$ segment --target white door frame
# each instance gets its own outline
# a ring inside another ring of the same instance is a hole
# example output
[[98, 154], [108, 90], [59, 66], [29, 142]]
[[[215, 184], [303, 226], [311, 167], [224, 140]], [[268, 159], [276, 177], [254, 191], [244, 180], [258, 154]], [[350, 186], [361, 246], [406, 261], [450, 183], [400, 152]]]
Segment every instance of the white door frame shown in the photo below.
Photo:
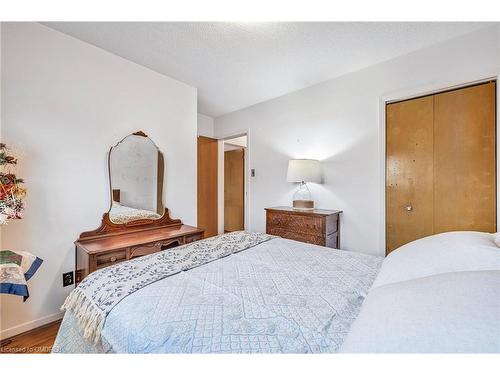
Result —
[[[386, 214], [385, 209], [386, 205], [385, 198], [385, 192], [386, 178], [385, 174], [386, 168], [386, 115], [385, 108], [387, 102], [397, 101], [409, 99], [416, 97], [430, 95], [444, 91], [468, 86], [493, 80], [497, 80], [496, 91], [497, 110], [496, 117], [496, 133], [497, 155], [499, 151], [498, 148], [500, 144], [500, 131], [499, 127], [500, 123], [500, 84], [500, 73], [496, 72], [489, 75], [483, 75], [482, 77], [449, 82], [444, 82], [401, 90], [385, 94], [379, 97], [379, 145], [381, 166], [380, 171], [380, 196], [381, 208], [379, 240], [379, 256], [385, 256], [386, 248]], [[500, 187], [498, 175], [500, 177], [500, 158], [496, 157], [497, 191], [497, 231], [500, 231]]]

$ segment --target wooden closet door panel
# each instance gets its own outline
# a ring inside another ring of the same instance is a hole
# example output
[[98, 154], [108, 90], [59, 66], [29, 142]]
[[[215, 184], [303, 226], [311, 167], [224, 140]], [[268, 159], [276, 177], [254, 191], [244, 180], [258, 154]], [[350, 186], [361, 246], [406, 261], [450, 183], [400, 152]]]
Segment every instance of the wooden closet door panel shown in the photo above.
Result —
[[433, 97], [424, 97], [386, 105], [386, 248], [387, 254], [402, 245], [416, 239], [433, 234]]
[[434, 217], [435, 233], [458, 230], [472, 230], [492, 232], [496, 231], [496, 189], [495, 110], [495, 83], [489, 83], [435, 95], [435, 123], [434, 127], [435, 157], [435, 171], [434, 188], [435, 192]]
[[244, 229], [244, 149], [237, 149], [239, 150], [225, 151], [224, 156], [224, 227], [225, 231], [235, 231]]
[[218, 182], [218, 140], [207, 137], [199, 136], [197, 146], [197, 226], [205, 229], [204, 237], [210, 237], [218, 234]]

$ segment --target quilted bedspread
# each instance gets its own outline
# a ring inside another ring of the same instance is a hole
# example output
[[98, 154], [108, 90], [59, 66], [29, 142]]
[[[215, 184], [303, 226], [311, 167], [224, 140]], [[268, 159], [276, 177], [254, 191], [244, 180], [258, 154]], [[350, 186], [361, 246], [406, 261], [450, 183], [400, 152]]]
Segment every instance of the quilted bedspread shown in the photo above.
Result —
[[55, 353], [101, 353], [105, 352], [128, 353], [313, 353], [336, 352], [342, 343], [381, 265], [382, 258], [351, 252], [330, 249], [279, 238], [275, 238], [241, 252], [171, 276], [148, 285], [123, 299], [109, 314], [102, 330], [100, 343], [92, 344], [81, 336], [73, 314], [67, 311], [53, 348]]

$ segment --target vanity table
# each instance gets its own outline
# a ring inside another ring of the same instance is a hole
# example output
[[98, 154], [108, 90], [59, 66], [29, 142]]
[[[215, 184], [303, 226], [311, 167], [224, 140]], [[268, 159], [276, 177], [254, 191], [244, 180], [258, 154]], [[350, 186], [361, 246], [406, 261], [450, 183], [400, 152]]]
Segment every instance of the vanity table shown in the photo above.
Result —
[[144, 132], [136, 132], [124, 138], [111, 148], [108, 155], [108, 165], [110, 185], [110, 210], [103, 215], [101, 226], [95, 230], [81, 233], [75, 244], [76, 261], [75, 284], [79, 283], [91, 272], [125, 261], [193, 242], [203, 238], [204, 230], [199, 228], [183, 224], [181, 220], [170, 218], [168, 208], [164, 207], [162, 198], [163, 194], [164, 159], [159, 149]]
[[76, 250], [76, 271], [75, 282], [78, 283], [90, 273], [102, 268], [121, 262], [196, 241], [203, 238], [203, 230], [198, 228], [186, 225], [182, 225], [179, 227], [163, 227], [133, 232], [129, 232], [118, 235], [110, 236], [82, 238], [75, 242]]

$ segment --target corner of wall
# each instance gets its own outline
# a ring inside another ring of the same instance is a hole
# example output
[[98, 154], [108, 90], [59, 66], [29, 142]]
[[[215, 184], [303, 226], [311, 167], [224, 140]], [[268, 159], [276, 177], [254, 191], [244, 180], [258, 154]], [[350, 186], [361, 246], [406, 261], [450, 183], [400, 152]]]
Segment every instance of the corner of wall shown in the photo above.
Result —
[[197, 118], [197, 122], [198, 136], [204, 136], [213, 138], [214, 136], [214, 118], [211, 117], [200, 113], [198, 113]]

